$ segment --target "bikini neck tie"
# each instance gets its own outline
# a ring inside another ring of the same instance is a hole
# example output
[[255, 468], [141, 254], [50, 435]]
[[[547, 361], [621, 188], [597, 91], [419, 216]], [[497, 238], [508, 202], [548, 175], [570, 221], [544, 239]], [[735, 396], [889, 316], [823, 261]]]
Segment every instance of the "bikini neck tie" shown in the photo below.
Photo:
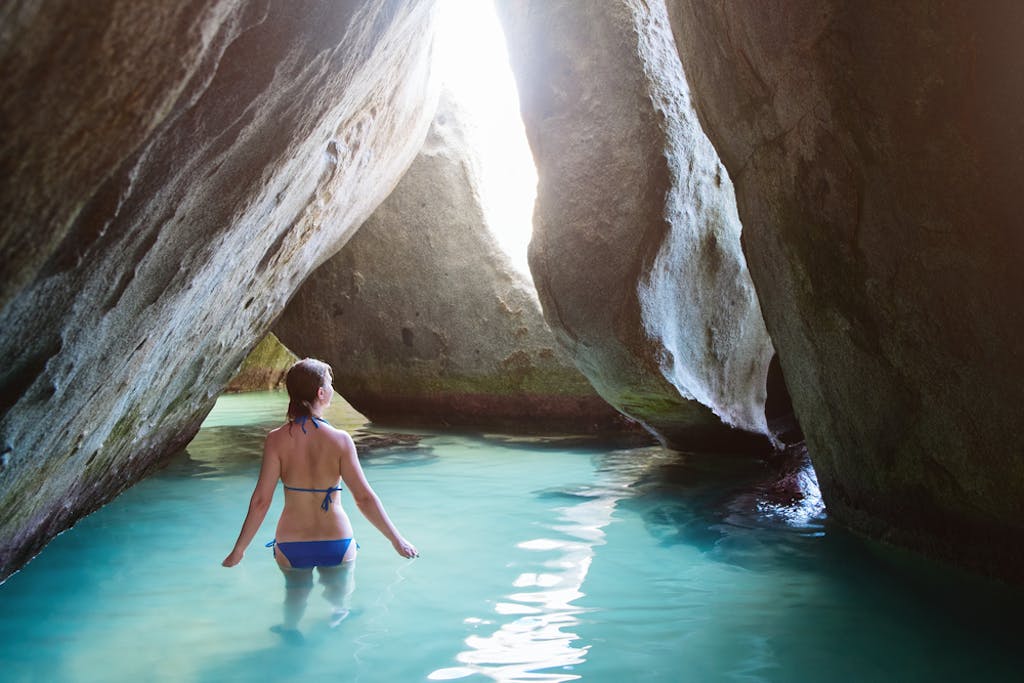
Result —
[[317, 421], [321, 422], [327, 426], [328, 422], [324, 418], [320, 418], [316, 416], [308, 416], [304, 415], [295, 419], [294, 422], [299, 425], [303, 433], [308, 433], [305, 427], [307, 420], [311, 421], [313, 425], [317, 430], [319, 428]]

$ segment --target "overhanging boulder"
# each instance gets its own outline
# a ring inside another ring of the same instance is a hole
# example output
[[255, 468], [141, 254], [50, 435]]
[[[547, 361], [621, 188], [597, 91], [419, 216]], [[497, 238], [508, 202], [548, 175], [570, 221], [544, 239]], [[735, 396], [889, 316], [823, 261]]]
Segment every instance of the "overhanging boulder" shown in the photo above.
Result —
[[764, 412], [768, 366], [773, 353], [740, 247], [740, 227], [729, 177], [698, 124], [662, 2], [608, 1], [597, 3], [563, 2], [497, 2], [520, 91], [523, 119], [538, 168], [539, 184], [530, 265], [548, 322], [599, 393], [619, 410], [643, 423], [669, 446], [684, 449], [766, 448], [769, 442]]
[[6, 3], [0, 13], [4, 34], [0, 47], [0, 116], [5, 128], [0, 145], [0, 266], [0, 354], [5, 362], [0, 375], [0, 577], [27, 561], [47, 540], [133, 483], [157, 461], [188, 443], [223, 387], [308, 273], [331, 255], [389, 192], [418, 149], [433, 113], [430, 62], [433, 5], [432, 1], [361, 3], [307, 0], [301, 2], [99, 3]]

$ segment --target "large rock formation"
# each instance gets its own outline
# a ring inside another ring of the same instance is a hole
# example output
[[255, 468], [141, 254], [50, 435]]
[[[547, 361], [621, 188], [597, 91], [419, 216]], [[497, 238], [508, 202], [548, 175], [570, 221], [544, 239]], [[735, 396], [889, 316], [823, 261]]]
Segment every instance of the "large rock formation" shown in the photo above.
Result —
[[489, 230], [480, 195], [480, 168], [467, 131], [472, 121], [450, 98], [444, 95], [424, 146], [394, 191], [338, 254], [318, 269], [301, 288], [274, 328], [284, 343], [301, 354], [323, 358], [334, 366], [337, 390], [359, 411], [377, 423], [486, 426], [518, 431], [590, 429], [621, 426], [625, 420], [599, 397], [564, 352], [545, 323], [533, 287], [514, 267]]
[[1020, 50], [1024, 5], [1013, 1], [900, 3], [836, 1], [716, 3], [671, 0], [674, 27], [705, 125], [735, 180], [748, 260], [808, 444], [830, 515], [860, 532], [1005, 576], [1024, 580], [1024, 272], [1024, 155], [1024, 51]]
[[644, 423], [670, 445], [686, 449], [737, 447], [736, 434], [768, 434], [764, 413], [767, 369], [773, 352], [740, 248], [740, 227], [730, 180], [697, 122], [662, 3], [621, 0], [594, 3], [510, 0], [498, 3], [519, 85], [523, 117], [540, 176], [530, 263], [547, 319], [599, 393], [618, 409]]
[[339, 3], [329, 0], [291, 2], [85, 3], [8, 1], [0, 10], [0, 118], [4, 132], [0, 144], [0, 353], [5, 361], [0, 376], [0, 577], [30, 558], [49, 538], [106, 501], [191, 438], [216, 396], [307, 274], [332, 254], [388, 193], [419, 148], [431, 117], [429, 76], [432, 2]]

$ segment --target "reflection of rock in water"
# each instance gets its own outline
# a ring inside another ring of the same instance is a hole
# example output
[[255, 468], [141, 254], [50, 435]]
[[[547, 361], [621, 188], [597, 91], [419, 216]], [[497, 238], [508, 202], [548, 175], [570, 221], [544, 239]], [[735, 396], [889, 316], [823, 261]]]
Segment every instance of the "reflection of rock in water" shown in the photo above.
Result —
[[387, 448], [416, 448], [422, 439], [422, 435], [412, 434], [386, 433], [368, 433], [360, 430], [353, 434], [353, 439], [360, 450], [372, 451]]
[[790, 550], [814, 537], [823, 535], [825, 513], [816, 479], [805, 448], [798, 446], [789, 448], [770, 459], [752, 457], [673, 453], [652, 448], [648, 458], [640, 458], [635, 451], [612, 453], [601, 461], [601, 468], [630, 474], [630, 495], [617, 504], [638, 510], [651, 534], [665, 544], [690, 544], [722, 561], [746, 566], [777, 561], [779, 557], [793, 556]]
[[384, 432], [380, 431], [369, 432], [358, 429], [351, 434], [356, 444], [360, 459], [378, 465], [404, 465], [425, 464], [437, 458], [433, 447], [421, 443], [425, 435], [417, 434]]
[[267, 433], [265, 428], [258, 426], [218, 426], [203, 428], [188, 446], [182, 455], [171, 460], [166, 469], [178, 476], [206, 477], [229, 476], [247, 473], [257, 467], [262, 455], [262, 446]]
[[584, 450], [592, 449], [596, 452], [604, 453], [609, 448], [641, 448], [655, 443], [654, 437], [637, 425], [635, 430], [624, 429], [617, 431], [599, 431], [583, 434], [545, 435], [519, 435], [490, 433], [481, 435], [486, 440], [519, 448], [531, 448], [535, 450], [561, 449]]

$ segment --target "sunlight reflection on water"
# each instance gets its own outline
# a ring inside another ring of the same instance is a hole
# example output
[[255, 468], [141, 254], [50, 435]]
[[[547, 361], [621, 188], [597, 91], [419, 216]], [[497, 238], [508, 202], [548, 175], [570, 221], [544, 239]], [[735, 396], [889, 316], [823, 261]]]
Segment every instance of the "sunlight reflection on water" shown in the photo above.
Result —
[[[586, 610], [573, 603], [585, 595], [581, 590], [592, 563], [596, 547], [605, 543], [604, 527], [611, 523], [618, 495], [587, 496], [595, 490], [613, 490], [624, 481], [606, 472], [598, 481], [575, 492], [570, 489], [558, 492], [570, 498], [583, 499], [580, 503], [557, 508], [558, 519], [548, 527], [566, 538], [541, 537], [519, 542], [517, 548], [552, 555], [542, 561], [545, 572], [526, 571], [520, 574], [512, 583], [512, 588], [533, 589], [509, 594], [494, 606], [495, 613], [502, 616], [521, 615], [518, 619], [504, 624], [489, 636], [469, 636], [464, 643], [468, 647], [454, 657], [462, 666], [437, 669], [427, 677], [431, 680], [452, 680], [478, 674], [501, 682], [538, 681], [557, 683], [579, 679], [572, 669], [585, 662], [590, 645], [578, 644], [579, 636], [573, 629], [580, 623], [577, 615]], [[485, 622], [478, 617], [468, 617], [467, 622]]]

